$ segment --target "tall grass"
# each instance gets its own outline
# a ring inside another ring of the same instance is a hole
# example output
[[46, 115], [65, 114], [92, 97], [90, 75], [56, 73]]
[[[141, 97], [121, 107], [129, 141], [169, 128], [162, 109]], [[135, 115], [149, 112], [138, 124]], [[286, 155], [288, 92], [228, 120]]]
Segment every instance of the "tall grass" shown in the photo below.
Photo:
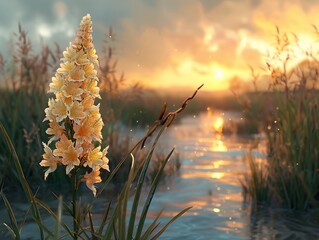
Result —
[[[52, 69], [56, 65], [59, 60], [59, 49], [52, 50], [43, 44], [41, 52], [37, 54], [32, 51], [33, 47], [25, 30], [19, 24], [19, 30], [15, 37], [16, 42], [12, 51], [11, 59], [7, 60], [5, 65], [2, 66], [1, 83], [1, 88], [0, 119], [13, 142], [18, 156], [24, 160], [21, 164], [25, 174], [29, 178], [35, 181], [39, 181], [42, 171], [38, 165], [38, 160], [42, 153], [41, 146], [41, 140], [46, 140], [45, 130], [42, 121], [44, 117], [43, 110], [46, 104], [48, 98], [46, 92], [46, 88]], [[6, 149], [4, 140], [0, 138], [0, 145], [1, 149], [0, 158], [0, 170], [2, 178], [6, 177], [8, 183], [15, 183], [15, 178], [11, 177], [17, 174], [9, 167], [10, 163], [10, 156]]]
[[294, 60], [295, 52], [303, 49], [298, 48], [298, 39], [285, 33], [281, 33], [277, 27], [277, 38], [276, 51], [267, 63], [267, 68], [269, 72], [270, 88], [273, 99], [268, 107], [269, 110], [266, 116], [267, 123], [264, 127], [266, 136], [267, 148], [267, 159], [262, 167], [258, 167], [251, 155], [247, 158], [249, 163], [250, 171], [243, 184], [245, 194], [256, 202], [264, 202], [287, 208], [304, 210], [318, 206], [319, 186], [319, 176], [318, 172], [319, 162], [319, 114], [318, 110], [319, 98], [317, 87], [319, 66], [316, 53], [304, 50], [304, 60], [294, 67], [289, 68]]

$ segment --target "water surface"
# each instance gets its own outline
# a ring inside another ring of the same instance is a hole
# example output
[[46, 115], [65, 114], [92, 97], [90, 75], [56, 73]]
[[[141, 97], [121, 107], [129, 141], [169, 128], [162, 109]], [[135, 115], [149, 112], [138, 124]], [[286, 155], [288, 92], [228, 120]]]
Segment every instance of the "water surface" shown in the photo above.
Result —
[[[252, 136], [222, 135], [220, 132], [223, 122], [232, 121], [241, 121], [241, 116], [231, 113], [205, 114], [183, 118], [179, 124], [170, 126], [160, 142], [161, 149], [167, 154], [173, 146], [180, 155], [182, 163], [180, 170], [176, 174], [161, 182], [155, 195], [151, 207], [147, 224], [161, 209], [165, 209], [159, 222], [163, 224], [180, 211], [188, 207], [193, 207], [169, 227], [160, 239], [179, 239], [183, 240], [220, 239], [319, 239], [319, 212], [312, 211], [308, 213], [262, 207], [252, 212], [249, 203], [244, 203], [239, 179], [242, 179], [243, 175], [248, 170], [243, 157], [252, 146], [254, 155], [259, 158], [264, 157], [265, 147], [261, 136]], [[28, 219], [22, 231], [23, 239], [38, 239], [37, 227]], [[100, 218], [99, 209], [104, 209], [107, 200], [103, 197], [96, 200], [94, 218]], [[23, 202], [14, 204], [19, 213], [24, 213], [28, 208]], [[0, 210], [0, 222], [9, 222], [5, 209]], [[44, 215], [43, 220], [48, 226], [52, 225], [52, 220]], [[0, 239], [11, 239], [5, 234], [0, 232]], [[64, 221], [71, 224], [71, 219], [65, 216]], [[51, 202], [51, 206], [56, 207], [56, 202]], [[139, 131], [135, 135], [142, 135]]]
[[308, 213], [262, 207], [257, 210], [252, 211], [249, 203], [244, 203], [240, 181], [248, 168], [242, 157], [252, 148], [256, 158], [265, 158], [265, 144], [261, 136], [238, 136], [234, 134], [224, 136], [219, 133], [221, 118], [224, 122], [231, 121], [242, 121], [241, 115], [229, 113], [211, 114], [207, 113], [196, 116], [184, 118], [180, 124], [172, 127], [164, 138], [164, 140], [168, 146], [175, 146], [177, 151], [182, 153], [182, 165], [178, 175], [168, 182], [157, 192], [152, 204], [151, 212], [155, 215], [160, 209], [165, 208], [164, 218], [160, 219], [164, 222], [186, 207], [193, 207], [189, 211], [170, 226], [164, 234], [162, 239], [198, 240], [203, 239], [319, 239], [319, 213], [313, 212]]

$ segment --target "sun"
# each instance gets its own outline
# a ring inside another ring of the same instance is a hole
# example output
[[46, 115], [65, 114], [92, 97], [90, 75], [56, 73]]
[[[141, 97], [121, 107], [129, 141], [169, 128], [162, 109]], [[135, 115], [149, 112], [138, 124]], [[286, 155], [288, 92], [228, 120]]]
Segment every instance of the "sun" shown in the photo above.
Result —
[[225, 75], [223, 71], [224, 70], [222, 70], [218, 68], [216, 70], [215, 68], [214, 76], [217, 80], [221, 80], [224, 79]]

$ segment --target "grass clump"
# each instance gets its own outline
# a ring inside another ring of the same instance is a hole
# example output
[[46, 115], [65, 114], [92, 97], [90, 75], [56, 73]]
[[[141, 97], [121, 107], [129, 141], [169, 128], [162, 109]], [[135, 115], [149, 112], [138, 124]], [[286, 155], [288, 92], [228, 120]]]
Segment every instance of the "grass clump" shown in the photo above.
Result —
[[[13, 47], [11, 58], [7, 61], [2, 61], [1, 72], [0, 92], [1, 96], [0, 107], [0, 119], [2, 123], [7, 130], [9, 136], [12, 140], [18, 155], [22, 160], [21, 164], [26, 177], [36, 182], [39, 182], [42, 171], [37, 163], [42, 153], [41, 146], [41, 141], [46, 141], [47, 137], [45, 133], [45, 129], [42, 123], [44, 116], [43, 110], [47, 102], [48, 98], [46, 93], [47, 79], [49, 79], [53, 66], [56, 66], [59, 59], [58, 55], [60, 52], [58, 47], [54, 50], [49, 49], [49, 47], [43, 45], [39, 54], [33, 53], [33, 46], [25, 30], [19, 24], [19, 30], [15, 37], [15, 44]], [[7, 179], [7, 184], [15, 185], [16, 181], [14, 169], [10, 167], [10, 154], [5, 146], [5, 142], [3, 138], [0, 139], [0, 172], [2, 177]]]
[[[270, 88], [272, 100], [267, 107], [264, 129], [267, 145], [267, 158], [262, 166], [258, 166], [251, 154], [246, 157], [249, 163], [250, 172], [243, 183], [244, 194], [258, 203], [262, 202], [271, 203], [278, 206], [294, 209], [304, 210], [318, 206], [319, 186], [319, 176], [318, 172], [319, 162], [319, 117], [318, 106], [319, 102], [317, 86], [318, 82], [318, 74], [319, 64], [315, 54], [300, 48], [296, 36], [290, 36], [285, 33], [281, 33], [277, 27], [277, 41], [274, 53], [269, 59], [267, 63], [267, 69], [269, 73]], [[303, 60], [297, 64], [295, 59], [296, 51], [304, 53]]]

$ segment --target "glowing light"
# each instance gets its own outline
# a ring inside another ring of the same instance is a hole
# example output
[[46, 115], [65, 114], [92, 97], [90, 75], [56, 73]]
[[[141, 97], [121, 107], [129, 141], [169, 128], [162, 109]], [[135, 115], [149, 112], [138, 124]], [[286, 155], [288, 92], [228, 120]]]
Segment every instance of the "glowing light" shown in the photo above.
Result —
[[49, 26], [45, 25], [46, 24], [43, 24], [39, 25], [37, 30], [40, 35], [45, 38], [51, 37], [52, 33]]
[[222, 140], [219, 140], [217, 139], [213, 141], [213, 146], [212, 144], [211, 150], [217, 152], [226, 152], [227, 150], [227, 148]]
[[218, 213], [220, 212], [220, 209], [218, 208], [213, 208], [213, 212]]
[[222, 117], [217, 117], [213, 124], [213, 128], [215, 132], [216, 131], [218, 133], [222, 133], [223, 125], [224, 125], [224, 121]]
[[218, 79], [223, 79], [224, 77], [224, 72], [220, 69], [216, 69], [215, 72], [215, 77]]
[[210, 177], [211, 175], [211, 178], [217, 179], [220, 179], [226, 174], [223, 172], [215, 172], [211, 173]]

